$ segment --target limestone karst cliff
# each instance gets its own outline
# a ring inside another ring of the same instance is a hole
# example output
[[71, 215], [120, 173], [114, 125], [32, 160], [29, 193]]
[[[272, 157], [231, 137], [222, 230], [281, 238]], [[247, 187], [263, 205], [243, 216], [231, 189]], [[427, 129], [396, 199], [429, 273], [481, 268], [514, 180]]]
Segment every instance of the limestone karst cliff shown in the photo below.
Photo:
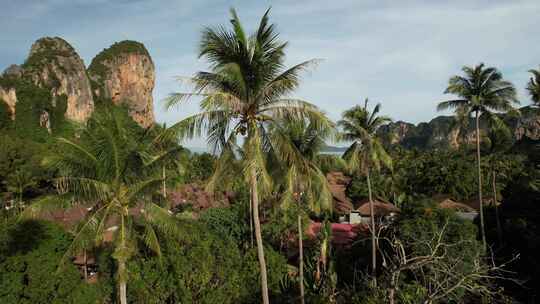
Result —
[[84, 124], [94, 111], [97, 104], [105, 104], [109, 103], [126, 106], [132, 118], [144, 128], [151, 126], [154, 121], [152, 93], [155, 81], [154, 65], [150, 56], [144, 45], [134, 41], [122, 41], [99, 53], [93, 60], [87, 71], [83, 61], [72, 46], [60, 37], [44, 37], [32, 44], [28, 57], [22, 65], [10, 65], [0, 77], [0, 114], [12, 120], [20, 128], [27, 126], [39, 126], [51, 133], [65, 119]]
[[[438, 116], [428, 122], [422, 122], [416, 125], [401, 121], [393, 122], [384, 126], [379, 129], [378, 134], [386, 145], [399, 145], [406, 148], [431, 149], [432, 148], [456, 148], [463, 144], [467, 144], [474, 143], [476, 136], [474, 128], [474, 121], [471, 120], [468, 127], [462, 130], [453, 117], [449, 116]], [[520, 108], [520, 116], [510, 115], [500, 115], [510, 129], [513, 136], [513, 141], [517, 141], [521, 140], [525, 137], [533, 140], [540, 140], [540, 109], [529, 106]], [[481, 136], [485, 138], [487, 127], [487, 123], [481, 123]]]
[[62, 95], [67, 96], [67, 108], [65, 114], [65, 118], [78, 122], [85, 122], [90, 116], [94, 109], [94, 103], [89, 80], [86, 73], [86, 69], [83, 61], [71, 45], [61, 38], [57, 37], [52, 38], [46, 37], [38, 40], [32, 45], [29, 56], [22, 66], [22, 75], [31, 80], [31, 82], [40, 87], [50, 89], [53, 97], [54, 101]]
[[122, 105], [126, 106], [132, 118], [140, 125], [145, 128], [150, 126], [154, 123], [153, 102], [152, 92], [155, 82], [155, 71], [153, 62], [148, 52], [143, 44], [133, 41], [123, 41], [114, 44], [97, 55], [92, 61], [88, 69], [88, 73], [91, 80], [93, 93], [97, 100], [101, 100], [105, 102], [111, 101], [116, 105]]
[[15, 88], [4, 88], [0, 86], [0, 102], [4, 102], [7, 107], [8, 112], [10, 119], [14, 120], [15, 110], [15, 106], [17, 102], [17, 96]]

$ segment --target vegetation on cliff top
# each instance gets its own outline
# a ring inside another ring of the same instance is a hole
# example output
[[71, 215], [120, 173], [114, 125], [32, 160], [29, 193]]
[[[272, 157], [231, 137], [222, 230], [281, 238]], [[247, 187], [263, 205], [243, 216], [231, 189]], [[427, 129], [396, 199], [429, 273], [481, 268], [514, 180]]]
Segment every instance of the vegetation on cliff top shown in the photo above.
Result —
[[88, 68], [88, 72], [93, 76], [95, 75], [103, 78], [108, 69], [106, 63], [112, 61], [116, 58], [123, 54], [128, 54], [132, 53], [144, 55], [148, 57], [151, 61], [151, 58], [145, 46], [141, 43], [136, 41], [128, 40], [117, 42], [102, 51], [93, 58]]
[[53, 135], [57, 135], [68, 128], [68, 124], [65, 118], [65, 113], [67, 109], [67, 97], [63, 94], [59, 96], [53, 101], [53, 97], [49, 89], [45, 88], [41, 88], [24, 79], [0, 76], [0, 86], [5, 87], [12, 88], [16, 90], [17, 101], [15, 105], [15, 119], [11, 120], [11, 114], [4, 100], [0, 100], [0, 116], [0, 129], [8, 130], [12, 129], [20, 136], [39, 141], [45, 140], [49, 135], [47, 130], [40, 122], [42, 115], [48, 115], [51, 131]]
[[[65, 40], [59, 37], [45, 37], [36, 41], [33, 46], [31, 53], [22, 66], [25, 75], [29, 75], [42, 72], [46, 66], [51, 66], [53, 65], [61, 71], [65, 73], [70, 67], [60, 63], [58, 59], [60, 57], [67, 57], [78, 56], [74, 48]], [[54, 75], [50, 75], [49, 83], [41, 84], [50, 87], [57, 87], [61, 84], [58, 76], [53, 74]]]
[[[103, 97], [104, 95], [102, 82], [109, 71], [110, 65], [115, 59], [124, 54], [138, 54], [146, 56], [152, 63], [152, 59], [145, 46], [140, 42], [129, 40], [126, 40], [117, 42], [102, 51], [93, 58], [87, 70], [95, 100], [97, 104], [103, 103]], [[96, 95], [96, 90], [100, 92]]]

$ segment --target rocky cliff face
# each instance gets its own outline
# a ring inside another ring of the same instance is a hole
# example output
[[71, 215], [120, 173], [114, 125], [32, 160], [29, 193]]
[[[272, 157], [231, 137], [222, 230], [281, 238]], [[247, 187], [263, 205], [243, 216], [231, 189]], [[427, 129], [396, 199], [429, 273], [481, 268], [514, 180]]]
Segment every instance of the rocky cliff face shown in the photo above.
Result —
[[[143, 127], [150, 127], [154, 121], [152, 92], [155, 80], [154, 65], [148, 52], [142, 44], [134, 41], [125, 41], [117, 43], [97, 55], [87, 70], [83, 61], [69, 43], [59, 37], [38, 39], [32, 46], [28, 57], [22, 66], [14, 65], [9, 66], [0, 77], [0, 96], [1, 116], [15, 121], [18, 117], [31, 125], [38, 125], [52, 133], [64, 118], [70, 120], [83, 123], [91, 116], [97, 103], [103, 104], [108, 103], [126, 106], [132, 118]], [[24, 109], [20, 116], [15, 112]]]
[[514, 132], [514, 136], [516, 140], [520, 140], [526, 137], [530, 139], [536, 140], [540, 140], [540, 108], [525, 107], [521, 109], [521, 116], [517, 118], [512, 120], [512, 125]]
[[67, 108], [65, 114], [65, 118], [79, 122], [85, 122], [91, 115], [94, 109], [94, 103], [89, 80], [87, 76], [86, 69], [83, 61], [69, 43], [62, 39], [57, 37], [52, 38], [46, 37], [38, 40], [32, 45], [29, 56], [22, 67], [22, 75], [36, 85], [40, 87], [50, 89], [53, 97], [53, 106], [56, 99], [63, 95], [67, 96]]
[[[474, 121], [471, 119], [468, 126], [465, 130], [461, 130], [458, 124], [452, 116], [439, 116], [426, 123], [422, 122], [417, 125], [401, 121], [391, 123], [380, 128], [378, 134], [386, 145], [400, 145], [406, 148], [431, 149], [432, 148], [457, 148], [461, 145], [474, 143], [476, 138], [476, 133], [474, 127]], [[529, 107], [520, 108], [521, 115], [518, 117], [514, 117], [507, 115], [501, 115], [501, 117], [506, 123], [512, 132], [514, 141], [522, 140], [524, 137], [534, 140], [540, 140], [540, 109]], [[487, 125], [483, 123], [481, 126], [481, 136], [486, 135]]]
[[149, 54], [144, 45], [134, 41], [122, 41], [113, 45], [109, 48], [104, 50], [95, 57], [88, 69], [88, 73], [91, 79], [93, 93], [97, 100], [108, 102], [112, 101], [115, 105], [122, 105], [126, 106], [132, 118], [140, 125], [146, 128], [151, 126], [154, 122], [153, 103], [152, 93], [155, 82], [155, 76], [154, 65]]
[[17, 98], [16, 91], [14, 88], [5, 88], [5, 89], [0, 86], [0, 102], [5, 102], [10, 113], [10, 116], [13, 121], [15, 114], [15, 106], [17, 102]]

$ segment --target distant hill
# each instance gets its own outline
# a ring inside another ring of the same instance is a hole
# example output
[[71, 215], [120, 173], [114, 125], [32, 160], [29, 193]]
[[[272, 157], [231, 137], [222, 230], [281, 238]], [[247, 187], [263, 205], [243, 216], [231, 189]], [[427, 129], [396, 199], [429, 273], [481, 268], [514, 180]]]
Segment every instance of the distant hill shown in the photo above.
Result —
[[[474, 121], [471, 117], [467, 128], [461, 132], [459, 126], [453, 116], [438, 116], [428, 122], [422, 122], [417, 125], [402, 121], [393, 122], [381, 127], [377, 133], [387, 147], [397, 145], [407, 148], [427, 149], [438, 148], [456, 148], [464, 144], [474, 143], [475, 137]], [[521, 115], [517, 117], [506, 114], [500, 116], [511, 130], [512, 138], [514, 142], [520, 141], [526, 138], [533, 140], [540, 140], [540, 109], [529, 106], [519, 108]], [[481, 136], [485, 138], [487, 127], [487, 123], [481, 123]]]

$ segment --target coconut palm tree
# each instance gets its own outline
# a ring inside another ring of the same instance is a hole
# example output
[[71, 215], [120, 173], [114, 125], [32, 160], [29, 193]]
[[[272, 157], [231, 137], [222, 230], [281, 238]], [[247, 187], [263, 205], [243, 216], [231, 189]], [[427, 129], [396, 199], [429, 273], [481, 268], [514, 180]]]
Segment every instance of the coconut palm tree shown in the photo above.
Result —
[[303, 120], [297, 120], [284, 125], [277, 124], [273, 126], [271, 133], [273, 148], [285, 169], [283, 183], [282, 208], [289, 209], [293, 203], [298, 204], [297, 224], [298, 228], [299, 262], [299, 276], [300, 302], [304, 304], [304, 284], [303, 239], [302, 210], [307, 209], [314, 214], [331, 213], [332, 209], [332, 197], [326, 177], [317, 164], [317, 156], [325, 145], [325, 141], [333, 134], [333, 125], [329, 122], [315, 125]]
[[377, 245], [372, 190], [370, 176], [371, 171], [378, 171], [383, 166], [391, 168], [392, 162], [390, 157], [385, 150], [382, 144], [376, 135], [378, 128], [384, 124], [390, 122], [390, 118], [383, 116], [378, 116], [381, 105], [378, 103], [370, 113], [368, 107], [368, 99], [366, 98], [364, 106], [357, 105], [343, 113], [343, 119], [338, 122], [338, 126], [342, 128], [343, 132], [340, 136], [343, 140], [353, 142], [345, 153], [343, 157], [347, 160], [350, 170], [365, 175], [367, 180], [370, 211], [370, 219], [372, 246], [372, 272], [374, 281], [376, 284], [376, 249]]
[[540, 106], [540, 68], [537, 70], [532, 69], [528, 71], [533, 74], [528, 83], [527, 88], [533, 102], [536, 106]]
[[480, 140], [480, 119], [484, 118], [491, 121], [495, 124], [502, 125], [502, 121], [492, 112], [507, 112], [513, 110], [512, 104], [518, 104], [515, 87], [509, 82], [504, 80], [502, 75], [496, 68], [490, 67], [486, 67], [482, 63], [474, 67], [464, 66], [462, 69], [465, 75], [461, 76], [457, 75], [450, 78], [445, 94], [453, 94], [458, 98], [441, 102], [437, 106], [438, 111], [450, 109], [455, 109], [457, 116], [469, 118], [473, 114], [476, 124], [476, 145], [477, 159], [478, 181], [478, 196], [480, 209], [481, 235], [484, 248], [486, 248], [486, 241], [484, 225], [484, 221], [482, 197], [482, 182]]
[[[288, 97], [299, 85], [300, 73], [314, 65], [317, 61], [311, 60], [286, 68], [284, 61], [287, 43], [280, 41], [274, 25], [269, 23], [268, 17], [269, 11], [264, 14], [256, 31], [250, 35], [247, 35], [235, 11], [231, 10], [231, 30], [221, 26], [216, 28], [208, 27], [204, 29], [199, 47], [199, 57], [205, 58], [210, 63], [210, 71], [201, 71], [185, 81], [193, 86], [191, 92], [171, 94], [167, 101], [167, 106], [179, 105], [195, 96], [201, 97], [201, 112], [183, 119], [172, 127], [180, 138], [191, 138], [205, 134], [209, 145], [217, 152], [221, 152], [220, 164], [224, 164], [238, 152], [237, 138], [244, 142], [241, 151], [243, 172], [247, 183], [249, 184], [261, 280], [262, 298], [263, 303], [269, 303], [266, 267], [259, 215], [259, 199], [271, 191], [271, 179], [266, 168], [266, 159], [271, 139], [268, 132], [268, 127], [278, 121], [304, 119], [308, 119], [315, 124], [325, 120], [324, 116], [314, 105], [302, 100]], [[215, 176], [225, 167], [218, 164]]]
[[[176, 221], [169, 214], [168, 210], [154, 203], [162, 182], [160, 174], [163, 162], [169, 162], [182, 147], [178, 146], [167, 151], [154, 149], [153, 140], [147, 138], [148, 132], [143, 131], [124, 113], [112, 108], [94, 114], [80, 134], [79, 138], [72, 140], [64, 138], [57, 138], [57, 151], [45, 159], [45, 166], [58, 171], [59, 178], [54, 180], [59, 194], [44, 197], [35, 202], [25, 210], [27, 216], [34, 216], [49, 208], [68, 207], [80, 204], [90, 210], [77, 229], [74, 239], [62, 262], [94, 245], [101, 245], [104, 241], [104, 234], [113, 233], [113, 257], [117, 263], [118, 298], [120, 303], [127, 304], [127, 286], [128, 276], [126, 265], [134, 253], [136, 240], [140, 239], [159, 256], [161, 252], [156, 230], [167, 232], [175, 231]], [[143, 235], [137, 232], [141, 226], [144, 230]]]
[[500, 247], [503, 243], [502, 225], [499, 212], [497, 196], [497, 180], [503, 178], [507, 178], [506, 172], [509, 172], [511, 164], [506, 156], [506, 154], [512, 145], [511, 146], [512, 137], [512, 133], [505, 123], [500, 124], [490, 124], [490, 127], [487, 133], [487, 139], [490, 143], [489, 154], [485, 160], [485, 168], [487, 168], [486, 180], [491, 180], [492, 193], [493, 199], [493, 205], [495, 212], [497, 234]]

